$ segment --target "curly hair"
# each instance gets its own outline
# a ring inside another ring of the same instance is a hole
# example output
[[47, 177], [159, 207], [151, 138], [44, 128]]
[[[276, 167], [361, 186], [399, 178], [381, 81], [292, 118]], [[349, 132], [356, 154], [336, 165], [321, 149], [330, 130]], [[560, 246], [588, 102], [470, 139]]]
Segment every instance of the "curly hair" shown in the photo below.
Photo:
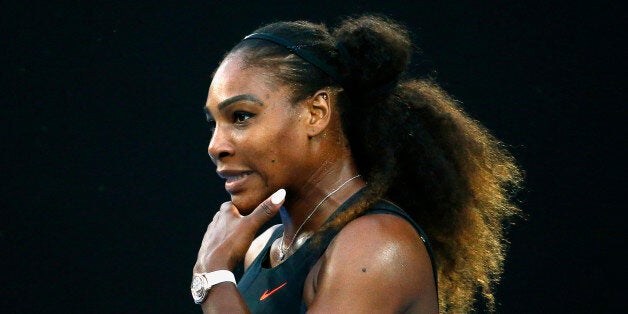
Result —
[[295, 43], [336, 70], [342, 78], [340, 82], [282, 46], [263, 40], [244, 40], [234, 47], [230, 53], [239, 52], [248, 65], [270, 69], [269, 73], [293, 88], [294, 102], [307, 98], [321, 88], [332, 88], [338, 91], [338, 103], [342, 127], [359, 170], [368, 184], [360, 200], [326, 227], [341, 227], [361, 214], [380, 198], [387, 198], [405, 209], [426, 232], [434, 252], [437, 267], [440, 311], [444, 314], [473, 311], [476, 297], [480, 292], [488, 308], [493, 310], [495, 302], [492, 289], [499, 281], [502, 272], [506, 246], [505, 227], [520, 212], [511, 199], [521, 182], [521, 172], [505, 146], [477, 121], [469, 117], [455, 100], [430, 79], [405, 78], [413, 48], [408, 31], [400, 24], [381, 16], [370, 15], [344, 19], [331, 33], [324, 25], [301, 21], [272, 23], [255, 31], [279, 36]]

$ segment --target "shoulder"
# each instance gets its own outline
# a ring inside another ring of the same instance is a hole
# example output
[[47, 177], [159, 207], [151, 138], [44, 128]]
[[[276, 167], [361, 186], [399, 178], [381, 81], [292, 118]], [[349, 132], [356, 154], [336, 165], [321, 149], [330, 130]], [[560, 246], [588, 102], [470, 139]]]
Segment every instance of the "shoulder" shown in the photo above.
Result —
[[377, 309], [382, 312], [396, 312], [411, 308], [434, 309], [437, 303], [431, 262], [426, 248], [417, 232], [409, 222], [398, 216], [387, 214], [372, 214], [357, 218], [345, 226], [330, 244], [321, 260], [320, 268], [316, 276], [316, 297], [313, 305], [325, 309], [329, 306], [342, 307], [343, 298], [354, 301], [353, 305], [365, 309]]
[[[353, 257], [363, 257], [373, 261], [373, 266], [378, 266], [375, 270], [397, 274], [407, 271], [414, 271], [418, 269], [427, 273], [432, 277], [432, 267], [427, 250], [419, 234], [409, 222], [403, 218], [392, 214], [370, 214], [358, 218], [347, 224], [330, 244], [326, 255], [331, 262], [339, 262], [346, 258]], [[389, 267], [379, 267], [380, 265]]]
[[254, 239], [246, 253], [244, 260], [244, 268], [247, 269], [255, 259], [261, 252], [270, 239], [273, 233], [277, 228], [282, 225], [278, 224], [271, 227], [266, 230], [255, 239]]

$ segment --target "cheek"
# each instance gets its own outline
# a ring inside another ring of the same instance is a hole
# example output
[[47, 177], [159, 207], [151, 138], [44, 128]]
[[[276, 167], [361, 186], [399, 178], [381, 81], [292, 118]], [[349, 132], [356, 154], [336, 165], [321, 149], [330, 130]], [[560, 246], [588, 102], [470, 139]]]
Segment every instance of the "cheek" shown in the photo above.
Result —
[[239, 140], [240, 152], [250, 166], [254, 167], [254, 170], [259, 172], [266, 187], [281, 187], [288, 183], [298, 174], [303, 155], [306, 149], [307, 137], [300, 130], [302, 117], [296, 116], [292, 109], [283, 107], [274, 107], [273, 110], [269, 110], [262, 113], [258, 124], [255, 129], [250, 129]]
[[283, 187], [291, 181], [294, 176], [298, 176], [300, 165], [303, 161], [301, 160], [304, 149], [292, 130], [287, 132], [273, 132], [273, 136], [270, 136], [260, 141], [262, 145], [258, 145], [255, 153], [250, 155], [250, 158], [256, 158], [250, 162], [254, 162], [260, 173], [264, 179], [266, 186], [270, 185], [274, 187]]
[[304, 143], [303, 139], [301, 139], [293, 133], [281, 137], [275, 144], [273, 154], [271, 157], [271, 164], [276, 171], [281, 171], [283, 176], [289, 183], [297, 182], [294, 180], [306, 174], [303, 173], [309, 163], [307, 159], [307, 147]]
[[280, 136], [278, 136], [273, 132], [268, 132], [271, 130], [261, 130], [261, 132], [257, 132], [258, 136], [253, 137], [249, 136], [243, 136], [240, 140], [236, 154], [240, 155], [239, 159], [245, 163], [249, 167], [260, 175], [267, 186], [269, 185], [269, 181], [272, 181], [276, 175], [275, 171], [279, 168], [284, 155], [283, 149], [287, 144], [282, 141]]

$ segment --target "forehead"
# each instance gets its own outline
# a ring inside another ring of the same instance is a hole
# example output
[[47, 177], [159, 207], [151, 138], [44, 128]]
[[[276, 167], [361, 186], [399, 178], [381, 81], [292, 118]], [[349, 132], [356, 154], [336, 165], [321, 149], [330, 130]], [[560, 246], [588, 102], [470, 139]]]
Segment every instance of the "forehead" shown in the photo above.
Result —
[[248, 66], [237, 54], [228, 56], [220, 65], [216, 71], [212, 80], [210, 87], [206, 107], [215, 106], [223, 100], [236, 96], [246, 94], [254, 95], [259, 99], [267, 99], [282, 89], [273, 78], [272, 74], [263, 68]]

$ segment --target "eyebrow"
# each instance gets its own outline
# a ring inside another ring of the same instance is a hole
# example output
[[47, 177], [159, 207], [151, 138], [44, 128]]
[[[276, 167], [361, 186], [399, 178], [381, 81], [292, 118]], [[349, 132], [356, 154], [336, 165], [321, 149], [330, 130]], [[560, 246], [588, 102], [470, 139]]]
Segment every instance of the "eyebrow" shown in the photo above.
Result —
[[[244, 94], [240, 95], [237, 95], [222, 101], [218, 104], [218, 108], [220, 112], [230, 105], [237, 102], [242, 101], [248, 101], [253, 102], [261, 106], [264, 106], [264, 103], [256, 97], [252, 95], [248, 94]], [[212, 115], [208, 108], [205, 106], [203, 106], [203, 110], [208, 118], [208, 119], [213, 116]]]
[[263, 102], [256, 97], [252, 95], [248, 94], [244, 94], [240, 95], [237, 95], [222, 101], [218, 104], [218, 108], [221, 112], [223, 110], [230, 105], [236, 102], [243, 101], [248, 101], [256, 103], [261, 106], [264, 106]]

